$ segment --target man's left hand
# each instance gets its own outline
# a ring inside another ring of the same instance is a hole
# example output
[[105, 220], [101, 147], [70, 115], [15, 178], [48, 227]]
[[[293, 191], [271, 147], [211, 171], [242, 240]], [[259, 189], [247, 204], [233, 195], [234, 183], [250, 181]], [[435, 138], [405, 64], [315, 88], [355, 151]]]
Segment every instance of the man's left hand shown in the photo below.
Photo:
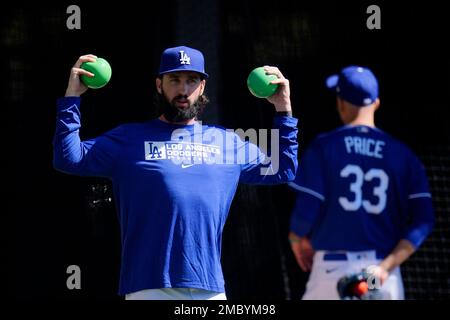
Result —
[[266, 99], [275, 106], [277, 112], [290, 112], [292, 111], [291, 107], [290, 94], [289, 80], [284, 77], [280, 70], [276, 67], [268, 66], [264, 66], [264, 70], [265, 70], [267, 74], [271, 74], [275, 75], [279, 78], [270, 82], [273, 84], [279, 84], [279, 87], [275, 93], [271, 96]]

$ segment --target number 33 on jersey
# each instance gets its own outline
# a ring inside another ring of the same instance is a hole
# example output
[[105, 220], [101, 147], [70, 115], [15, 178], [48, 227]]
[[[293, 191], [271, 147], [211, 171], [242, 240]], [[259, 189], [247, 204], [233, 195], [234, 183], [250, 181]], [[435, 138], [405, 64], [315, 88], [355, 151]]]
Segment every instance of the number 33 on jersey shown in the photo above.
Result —
[[296, 180], [289, 185], [299, 192], [291, 220], [291, 228], [300, 236], [309, 235], [315, 248], [364, 250], [366, 247], [390, 250], [400, 238], [408, 238], [406, 223], [414, 207], [422, 200], [432, 203], [424, 168], [420, 161], [407, 146], [378, 129], [365, 126], [344, 126], [331, 132], [321, 135], [314, 140], [301, 157]]

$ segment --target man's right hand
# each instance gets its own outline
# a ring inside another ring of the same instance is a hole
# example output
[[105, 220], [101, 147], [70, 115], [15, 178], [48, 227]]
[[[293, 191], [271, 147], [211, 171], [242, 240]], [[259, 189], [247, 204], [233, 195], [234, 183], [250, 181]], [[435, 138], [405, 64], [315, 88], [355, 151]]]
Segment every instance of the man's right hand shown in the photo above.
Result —
[[294, 233], [290, 232], [288, 237], [291, 244], [291, 248], [293, 252], [297, 262], [302, 270], [305, 272], [311, 271], [313, 260], [314, 254], [315, 252], [311, 244], [310, 240], [306, 237], [300, 237]]
[[94, 77], [94, 74], [85, 70], [80, 67], [83, 62], [95, 62], [97, 57], [91, 54], [81, 56], [80, 57], [72, 68], [69, 79], [68, 86], [66, 90], [65, 97], [72, 96], [78, 97], [82, 94], [87, 91], [88, 87], [80, 81], [80, 75], [85, 75], [90, 77]]

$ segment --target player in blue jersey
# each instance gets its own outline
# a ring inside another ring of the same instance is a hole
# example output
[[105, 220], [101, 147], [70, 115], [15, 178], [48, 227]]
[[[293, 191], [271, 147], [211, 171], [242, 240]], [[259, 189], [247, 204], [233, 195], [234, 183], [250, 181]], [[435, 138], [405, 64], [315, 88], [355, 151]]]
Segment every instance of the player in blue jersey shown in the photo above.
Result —
[[311, 271], [303, 299], [340, 299], [336, 287], [337, 281], [345, 275], [359, 272], [364, 268], [368, 268], [385, 294], [392, 299], [404, 299], [404, 291], [399, 267], [420, 245], [431, 231], [434, 223], [432, 203], [424, 167], [410, 149], [375, 126], [374, 115], [379, 106], [377, 79], [369, 69], [356, 66], [350, 66], [327, 79], [327, 86], [336, 92], [338, 111], [344, 126], [316, 138], [307, 149], [300, 161], [297, 177], [290, 185], [298, 191], [296, 204], [292, 214], [289, 238], [293, 252], [302, 271]]
[[184, 46], [165, 49], [162, 55], [156, 86], [161, 114], [158, 118], [141, 123], [124, 124], [98, 137], [80, 142], [80, 96], [88, 89], [80, 80], [79, 75], [93, 76], [79, 67], [85, 61], [95, 61], [96, 56], [90, 55], [81, 56], [72, 69], [65, 97], [58, 99], [56, 132], [54, 139], [54, 165], [56, 169], [71, 174], [111, 178], [120, 224], [122, 249], [119, 294], [129, 299], [225, 299], [224, 281], [220, 260], [223, 229], [238, 183], [261, 184], [279, 184], [294, 180], [297, 167], [297, 119], [292, 117], [289, 84], [278, 68], [267, 66], [265, 71], [278, 77], [272, 82], [280, 85], [278, 91], [266, 100], [274, 105], [277, 112], [273, 122], [274, 132], [279, 131], [279, 146], [276, 161], [270, 161], [256, 145], [242, 139], [235, 133], [220, 127], [202, 125], [198, 118], [207, 102], [204, 92], [208, 75], [205, 71], [203, 54], [198, 50]]

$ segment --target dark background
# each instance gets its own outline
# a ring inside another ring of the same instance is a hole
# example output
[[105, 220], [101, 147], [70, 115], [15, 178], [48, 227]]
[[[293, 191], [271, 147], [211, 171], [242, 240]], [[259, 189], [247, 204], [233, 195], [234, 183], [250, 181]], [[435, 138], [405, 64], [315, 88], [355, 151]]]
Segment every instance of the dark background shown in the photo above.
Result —
[[[83, 1], [68, 2], [52, 5], [41, 2], [32, 5], [14, 1], [0, 13], [1, 51], [8, 57], [2, 60], [2, 102], [8, 149], [7, 183], [6, 244], [7, 288], [11, 297], [21, 297], [27, 288], [27, 298], [100, 299], [120, 299], [117, 295], [120, 255], [119, 229], [109, 182], [103, 179], [68, 176], [54, 170], [52, 166], [52, 138], [55, 126], [55, 100], [64, 94], [70, 69], [80, 55], [90, 53], [106, 58], [112, 66], [113, 74], [110, 83], [104, 89], [87, 91], [82, 100], [82, 138], [93, 137], [122, 123], [146, 120], [154, 115], [154, 82], [161, 52], [168, 47], [185, 44], [199, 49], [205, 54], [207, 71], [210, 75], [206, 92], [211, 99], [203, 121], [232, 128], [269, 128], [274, 108], [265, 100], [252, 97], [245, 86], [248, 73], [255, 67], [268, 64], [277, 66], [290, 81], [294, 115], [299, 118], [300, 155], [316, 135], [340, 125], [335, 109], [335, 97], [324, 88], [324, 78], [351, 63], [370, 67], [379, 78], [381, 107], [377, 114], [377, 125], [410, 146], [426, 165], [436, 209], [437, 225], [431, 236], [403, 268], [407, 299], [441, 299], [450, 297], [449, 263], [450, 249], [450, 128], [449, 124], [450, 64], [448, 17], [441, 1], [419, 3], [366, 1], [353, 2], [297, 1], [202, 0], [196, 1], [168, 0], [145, 4], [136, 2], [95, 4]], [[240, 185], [224, 230], [223, 261], [228, 299], [299, 299], [308, 275], [301, 272], [293, 259], [286, 237], [295, 194], [287, 186], [257, 187]], [[82, 273], [82, 290], [66, 289], [66, 268], [73, 264], [80, 266]], [[381, 30], [368, 30], [366, 7], [375, 3], [381, 7]], [[68, 30], [66, 7], [76, 3], [81, 9], [81, 30]]]

